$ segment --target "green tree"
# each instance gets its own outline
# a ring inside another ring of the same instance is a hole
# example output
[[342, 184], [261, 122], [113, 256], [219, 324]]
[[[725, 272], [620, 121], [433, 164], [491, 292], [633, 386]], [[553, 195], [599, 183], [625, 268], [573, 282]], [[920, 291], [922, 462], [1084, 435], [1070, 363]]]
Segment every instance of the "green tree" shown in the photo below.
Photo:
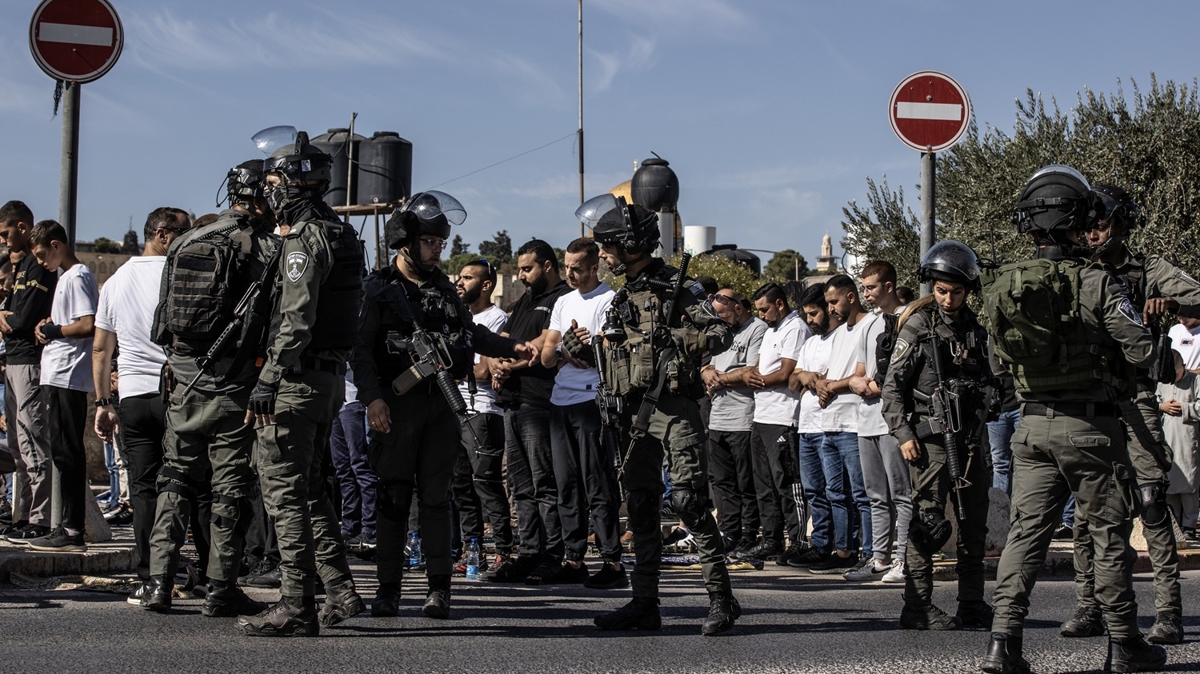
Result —
[[[898, 284], [916, 288], [916, 270], [919, 263], [920, 242], [919, 237], [919, 220], [913, 211], [905, 206], [903, 188], [895, 192], [891, 190], [885, 176], [881, 186], [868, 177], [867, 207], [863, 208], [855, 201], [851, 201], [843, 210], [843, 227], [847, 235], [841, 242], [843, 249], [864, 263], [871, 260], [882, 259], [890, 261], [897, 268]], [[853, 274], [859, 270], [848, 270]]]
[[110, 254], [120, 254], [122, 251], [122, 245], [105, 237], [97, 237], [93, 243], [93, 250], [95, 253]]
[[803, 279], [811, 273], [804, 256], [791, 249], [786, 249], [773, 255], [763, 270], [763, 276], [791, 281]]
[[[753, 295], [754, 291], [769, 280], [783, 281], [783, 279], [775, 278], [759, 277], [749, 267], [719, 255], [698, 255], [691, 258], [687, 275], [693, 278], [700, 276], [712, 276], [721, 288], [730, 288], [749, 300]], [[624, 276], [618, 276], [602, 269], [605, 282], [616, 290], [622, 287], [626, 280]], [[668, 259], [668, 264], [678, 267], [682, 256], [677, 255]]]
[[460, 234], [456, 234], [453, 238], [451, 243], [449, 256], [452, 257], [471, 253], [470, 252], [470, 245], [464, 241]]
[[497, 232], [495, 236], [492, 240], [481, 242], [479, 245], [479, 255], [494, 261], [499, 265], [505, 265], [512, 261], [513, 255], [512, 242], [507, 230], [502, 230]]

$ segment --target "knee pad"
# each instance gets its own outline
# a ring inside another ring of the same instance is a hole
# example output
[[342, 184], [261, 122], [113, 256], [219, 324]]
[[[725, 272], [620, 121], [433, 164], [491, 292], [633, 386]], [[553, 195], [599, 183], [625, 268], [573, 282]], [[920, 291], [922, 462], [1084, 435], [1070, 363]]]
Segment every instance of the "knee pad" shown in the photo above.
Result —
[[1161, 484], [1155, 483], [1140, 486], [1139, 490], [1141, 498], [1141, 517], [1145, 526], [1156, 528], [1162, 526], [1169, 521], [1169, 507], [1167, 503], [1165, 490]]
[[941, 549], [949, 540], [952, 530], [951, 523], [945, 518], [943, 513], [933, 509], [925, 509], [920, 512], [919, 516], [912, 518], [909, 535], [910, 542], [916, 546], [918, 551], [926, 555], [932, 555]]
[[629, 529], [633, 532], [654, 530], [658, 525], [661, 507], [661, 497], [654, 492], [642, 490], [629, 491], [627, 498], [628, 520]]
[[176, 493], [188, 500], [192, 500], [196, 497], [197, 491], [192, 481], [186, 473], [168, 465], [164, 465], [160, 470], [157, 482], [158, 492], [169, 492]]
[[705, 506], [704, 499], [697, 493], [689, 489], [682, 489], [677, 486], [673, 489], [671, 496], [671, 504], [674, 511], [680, 518], [686, 527], [693, 529], [697, 528], [705, 512]]
[[380, 513], [389, 519], [396, 521], [402, 521], [406, 523], [412, 495], [412, 489], [410, 485], [392, 484], [380, 484], [378, 488], [378, 502], [377, 506]]

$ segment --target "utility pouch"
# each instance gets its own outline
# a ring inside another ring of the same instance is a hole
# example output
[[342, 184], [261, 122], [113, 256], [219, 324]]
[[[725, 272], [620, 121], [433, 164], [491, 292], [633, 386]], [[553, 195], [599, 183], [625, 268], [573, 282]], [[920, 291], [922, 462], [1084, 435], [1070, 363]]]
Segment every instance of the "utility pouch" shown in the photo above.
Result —
[[414, 364], [393, 380], [392, 385], [392, 389], [395, 394], [401, 396], [405, 395], [417, 385], [428, 377], [432, 377], [436, 375], [437, 370], [435, 366], [430, 363], [419, 362]]

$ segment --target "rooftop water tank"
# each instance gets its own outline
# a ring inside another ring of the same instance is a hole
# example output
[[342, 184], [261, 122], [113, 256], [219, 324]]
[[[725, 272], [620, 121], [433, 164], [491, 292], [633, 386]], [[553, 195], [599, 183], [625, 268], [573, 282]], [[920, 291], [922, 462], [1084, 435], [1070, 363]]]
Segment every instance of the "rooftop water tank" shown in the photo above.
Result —
[[[348, 156], [352, 151], [356, 158], [361, 142], [367, 139], [357, 133], [351, 138], [348, 128], [330, 128], [328, 132], [311, 140], [311, 144], [332, 157], [330, 185], [324, 197], [324, 202], [332, 207], [347, 206], [347, 189], [348, 181], [358, 184], [357, 166], [351, 169]], [[353, 205], [358, 203], [352, 194], [348, 205]]]
[[412, 143], [393, 132], [375, 132], [371, 138], [360, 144], [357, 203], [361, 205], [392, 203], [411, 196]]

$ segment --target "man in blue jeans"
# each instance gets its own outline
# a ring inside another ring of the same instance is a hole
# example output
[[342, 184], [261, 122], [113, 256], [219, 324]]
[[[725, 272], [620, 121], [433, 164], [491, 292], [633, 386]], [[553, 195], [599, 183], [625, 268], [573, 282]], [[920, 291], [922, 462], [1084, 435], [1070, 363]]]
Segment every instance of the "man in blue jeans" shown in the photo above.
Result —
[[375, 544], [376, 502], [379, 478], [370, 467], [366, 451], [366, 408], [357, 398], [357, 390], [352, 381], [352, 373], [348, 370], [346, 378], [346, 391], [345, 400], [332, 426], [330, 441], [330, 452], [341, 494], [341, 532], [348, 549], [373, 548]]
[[997, 420], [987, 422], [993, 470], [992, 487], [1003, 491], [1011, 496], [1011, 472], [1012, 458], [1011, 439], [1020, 422], [1019, 402], [1016, 397], [1014, 381], [1011, 376], [1000, 377], [1000, 388], [995, 392], [1001, 397], [1001, 412]]

